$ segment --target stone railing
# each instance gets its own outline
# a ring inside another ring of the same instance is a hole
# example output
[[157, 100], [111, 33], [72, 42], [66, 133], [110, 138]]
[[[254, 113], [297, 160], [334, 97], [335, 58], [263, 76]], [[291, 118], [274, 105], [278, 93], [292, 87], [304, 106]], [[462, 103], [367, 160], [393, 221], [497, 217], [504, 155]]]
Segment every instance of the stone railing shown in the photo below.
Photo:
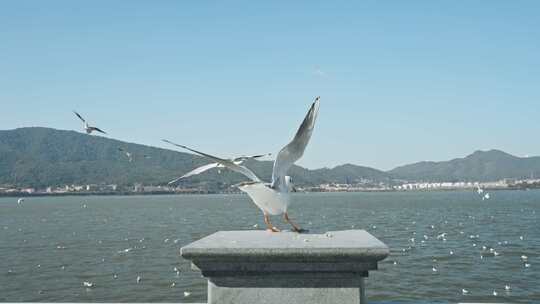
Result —
[[203, 276], [208, 279], [208, 304], [299, 303], [332, 303], [355, 304], [366, 303], [364, 279], [370, 270], [377, 270], [377, 262], [388, 256], [389, 250], [386, 245], [364, 230], [331, 231], [325, 234], [301, 234], [290, 232], [271, 233], [264, 231], [226, 231], [218, 232], [181, 248], [181, 255], [192, 262], [192, 268], [201, 271]]

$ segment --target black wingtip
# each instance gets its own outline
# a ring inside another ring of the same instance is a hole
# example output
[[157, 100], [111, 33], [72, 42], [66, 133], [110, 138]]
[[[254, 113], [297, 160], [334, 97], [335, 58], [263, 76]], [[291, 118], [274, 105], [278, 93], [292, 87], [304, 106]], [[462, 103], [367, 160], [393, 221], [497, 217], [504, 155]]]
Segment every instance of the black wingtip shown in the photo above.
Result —
[[318, 107], [318, 106], [320, 103], [320, 96], [317, 96], [312, 104], [311, 108], [313, 108]]

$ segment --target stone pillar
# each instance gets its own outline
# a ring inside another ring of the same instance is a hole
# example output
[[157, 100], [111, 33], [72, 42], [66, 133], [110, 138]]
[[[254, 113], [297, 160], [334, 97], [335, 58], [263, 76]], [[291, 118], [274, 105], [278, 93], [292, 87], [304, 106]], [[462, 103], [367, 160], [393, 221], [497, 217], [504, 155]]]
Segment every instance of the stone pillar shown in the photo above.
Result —
[[265, 231], [226, 231], [218, 232], [181, 248], [181, 255], [192, 262], [192, 268], [201, 271], [203, 276], [208, 279], [208, 304], [299, 303], [325, 304], [330, 303], [357, 304], [366, 303], [364, 284], [364, 278], [368, 276], [368, 271], [377, 269], [377, 262], [388, 256], [389, 250], [386, 245], [364, 230], [349, 230], [343, 231], [329, 232], [325, 234], [300, 234], [292, 232], [273, 233]]

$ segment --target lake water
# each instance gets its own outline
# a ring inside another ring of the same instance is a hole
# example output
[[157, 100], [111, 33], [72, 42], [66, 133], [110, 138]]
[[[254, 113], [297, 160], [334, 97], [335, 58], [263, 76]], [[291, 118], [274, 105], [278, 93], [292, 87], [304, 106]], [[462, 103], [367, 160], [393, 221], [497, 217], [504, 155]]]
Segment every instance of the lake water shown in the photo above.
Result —
[[[187, 195], [183, 196], [136, 196], [52, 197], [29, 198], [20, 206], [15, 198], [0, 198], [0, 301], [99, 302], [206, 302], [206, 281], [197, 273], [190, 270], [190, 265], [179, 256], [180, 247], [219, 230], [246, 230], [264, 226], [261, 212], [243, 195]], [[366, 282], [368, 298], [372, 302], [439, 302], [474, 301], [527, 303], [540, 301], [540, 191], [495, 191], [490, 200], [482, 201], [475, 192], [377, 193], [337, 193], [295, 194], [289, 213], [301, 226], [315, 232], [350, 229], [365, 229], [391, 247], [391, 255], [379, 265], [379, 270], [371, 272]], [[274, 218], [275, 226], [287, 228], [280, 218]], [[85, 281], [93, 283], [94, 288], [83, 287]], [[522, 254], [528, 257], [526, 264], [521, 258]], [[497, 252], [497, 256], [489, 252], [490, 247]], [[467, 295], [462, 295], [462, 289], [469, 290]], [[185, 298], [184, 292], [192, 293]]]

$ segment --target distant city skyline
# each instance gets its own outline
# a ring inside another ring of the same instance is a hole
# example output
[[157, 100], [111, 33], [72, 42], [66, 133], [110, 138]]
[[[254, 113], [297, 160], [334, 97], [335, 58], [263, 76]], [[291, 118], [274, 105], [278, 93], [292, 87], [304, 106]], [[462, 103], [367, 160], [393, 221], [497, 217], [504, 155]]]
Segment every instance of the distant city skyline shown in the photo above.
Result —
[[500, 1], [466, 3], [440, 2], [378, 2], [348, 3], [280, 2], [263, 3], [241, 2], [93, 2], [48, 1], [44, 2], [0, 2], [1, 38], [0, 61], [0, 130], [37, 126], [81, 131], [81, 124], [71, 111], [76, 110], [92, 123], [109, 133], [109, 138], [171, 149], [160, 140], [166, 138], [224, 157], [270, 152], [275, 155], [293, 136], [310, 104], [316, 96], [321, 96], [320, 115], [311, 141], [299, 165], [311, 168], [329, 167], [349, 163], [387, 170], [400, 165], [426, 160], [440, 161], [468, 155], [476, 150], [498, 149], [520, 157], [540, 155], [540, 141], [535, 139], [540, 130], [540, 56], [540, 4], [532, 1], [516, 4]]

